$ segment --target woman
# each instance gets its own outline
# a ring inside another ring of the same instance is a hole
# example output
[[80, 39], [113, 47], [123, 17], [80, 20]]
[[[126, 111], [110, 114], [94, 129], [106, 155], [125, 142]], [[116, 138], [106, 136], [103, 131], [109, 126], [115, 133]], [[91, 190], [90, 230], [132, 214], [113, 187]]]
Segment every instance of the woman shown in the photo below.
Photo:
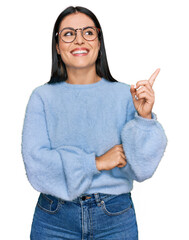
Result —
[[158, 68], [150, 79], [137, 82], [136, 87], [115, 80], [110, 73], [106, 56], [102, 29], [95, 15], [88, 9], [81, 7], [68, 7], [58, 17], [54, 27], [52, 43], [52, 70], [50, 82], [34, 88], [27, 105], [22, 135], [22, 153], [28, 178], [31, 184], [40, 194], [35, 210], [31, 231], [31, 239], [35, 240], [78, 239], [109, 239], [134, 240], [138, 239], [138, 233], [136, 217], [131, 195], [134, 180], [141, 182], [151, 177], [155, 171], [165, 151], [167, 140], [164, 130], [152, 110], [154, 102], [154, 94], [152, 86], [159, 71]]

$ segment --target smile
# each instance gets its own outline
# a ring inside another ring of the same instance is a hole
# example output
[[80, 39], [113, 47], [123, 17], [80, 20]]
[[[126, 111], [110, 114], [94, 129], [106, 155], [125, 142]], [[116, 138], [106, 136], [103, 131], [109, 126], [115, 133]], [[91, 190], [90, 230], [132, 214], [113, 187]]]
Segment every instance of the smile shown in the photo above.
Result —
[[86, 56], [89, 52], [89, 50], [87, 49], [74, 49], [76, 50], [72, 50], [71, 53], [73, 56]]
[[88, 54], [88, 51], [82, 51], [84, 50], [80, 51], [76, 51], [72, 52], [72, 55], [77, 56], [84, 56]]

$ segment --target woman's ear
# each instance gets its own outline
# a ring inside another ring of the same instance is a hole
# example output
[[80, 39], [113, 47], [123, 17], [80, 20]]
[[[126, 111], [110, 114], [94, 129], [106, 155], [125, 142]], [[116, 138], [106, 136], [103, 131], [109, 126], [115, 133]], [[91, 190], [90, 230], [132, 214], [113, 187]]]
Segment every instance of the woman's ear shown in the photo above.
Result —
[[60, 55], [60, 51], [59, 46], [60, 45], [56, 44], [56, 49], [58, 54]]

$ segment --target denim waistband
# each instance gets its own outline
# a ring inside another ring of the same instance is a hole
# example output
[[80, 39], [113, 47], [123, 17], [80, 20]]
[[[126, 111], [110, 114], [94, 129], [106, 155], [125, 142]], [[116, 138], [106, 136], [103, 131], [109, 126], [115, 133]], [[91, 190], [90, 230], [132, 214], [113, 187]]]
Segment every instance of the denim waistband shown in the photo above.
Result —
[[[116, 195], [114, 194], [97, 193], [96, 193], [91, 193], [93, 194], [83, 194], [74, 199], [70, 201], [64, 200], [50, 195], [44, 194], [42, 195], [46, 195], [46, 197], [52, 201], [58, 201], [63, 203], [64, 202], [68, 202], [72, 203], [72, 202], [80, 205], [87, 204], [91, 203], [96, 202], [97, 205], [100, 206], [102, 200], [106, 201], [111, 199], [117, 196], [122, 195], [122, 194]], [[125, 194], [127, 194], [131, 196], [131, 193], [129, 192], [127, 193], [122, 193]]]
[[[99, 207], [101, 205], [101, 201], [104, 200], [106, 201], [118, 196], [119, 195], [112, 194], [98, 193], [94, 193], [92, 194], [83, 194], [78, 197], [70, 202], [74, 202], [78, 204], [83, 204], [87, 203], [86, 204], [90, 202], [96, 202]], [[123, 194], [127, 194], [131, 196], [131, 195], [130, 191], [129, 193], [125, 193]], [[88, 197], [90, 198], [85, 198]]]
[[100, 193], [94, 193], [92, 194], [83, 194], [78, 197], [70, 202], [73, 202], [78, 203], [78, 204], [91, 202], [95, 202], [99, 205], [101, 201], [101, 200], [109, 198], [113, 198], [117, 196], [117, 195], [108, 194]]

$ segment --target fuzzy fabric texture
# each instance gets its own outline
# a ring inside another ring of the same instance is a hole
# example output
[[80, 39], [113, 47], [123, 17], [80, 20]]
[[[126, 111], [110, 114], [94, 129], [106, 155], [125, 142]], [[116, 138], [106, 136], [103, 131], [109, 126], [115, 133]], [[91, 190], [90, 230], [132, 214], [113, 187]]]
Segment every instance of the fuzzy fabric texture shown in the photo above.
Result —
[[[132, 190], [133, 186], [133, 180], [141, 182], [151, 177], [157, 168], [166, 148], [167, 140], [164, 129], [158, 121], [156, 115], [152, 112], [152, 119], [147, 119], [140, 117], [137, 113], [133, 103], [129, 85], [122, 82], [111, 82], [103, 78], [99, 82], [88, 84], [70, 84], [66, 82], [57, 83], [53, 85], [45, 84], [37, 87], [33, 90], [27, 103], [22, 133], [22, 140], [21, 151], [28, 179], [34, 189], [40, 192], [52, 195], [65, 200], [71, 201], [82, 194], [100, 193], [113, 194], [119, 194], [126, 193]], [[100, 156], [117, 144], [123, 144], [123, 148], [127, 159], [127, 163], [125, 167], [121, 168], [116, 167], [108, 171], [104, 170], [100, 171], [96, 168], [95, 156]]]

